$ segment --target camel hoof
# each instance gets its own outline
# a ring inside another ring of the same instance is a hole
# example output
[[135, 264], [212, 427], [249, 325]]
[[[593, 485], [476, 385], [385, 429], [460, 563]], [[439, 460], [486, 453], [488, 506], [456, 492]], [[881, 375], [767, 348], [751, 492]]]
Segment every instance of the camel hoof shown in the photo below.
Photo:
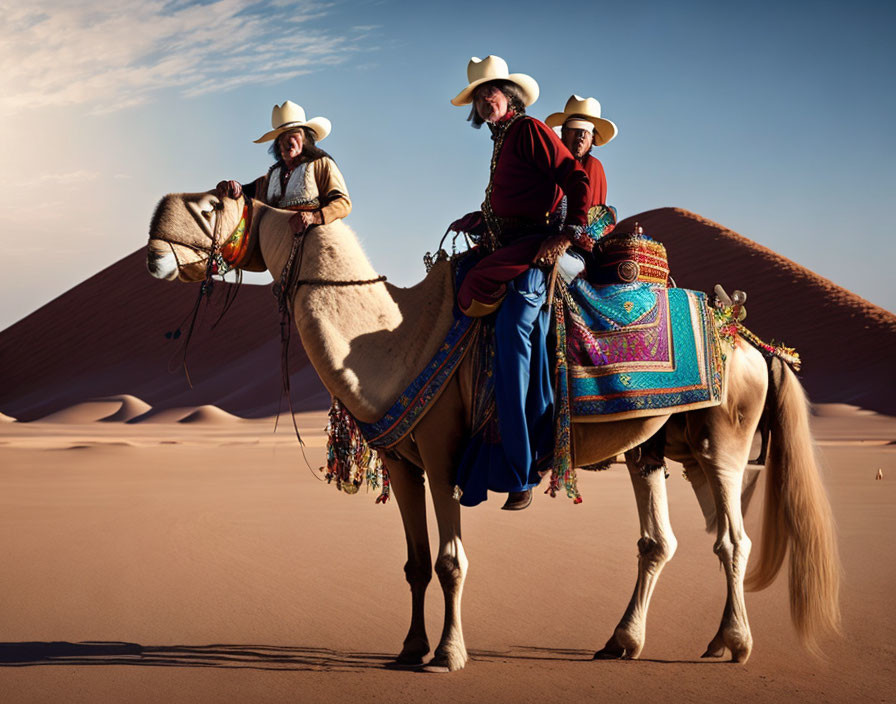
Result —
[[433, 657], [427, 665], [423, 666], [422, 671], [432, 673], [443, 673], [455, 671], [462, 669], [465, 665], [468, 658], [465, 651], [460, 652], [452, 651], [445, 652], [437, 650]]
[[621, 659], [624, 657], [625, 653], [624, 649], [613, 647], [614, 648], [606, 647], [596, 652], [593, 657], [593, 660], [602, 660]]
[[593, 659], [597, 660], [616, 659], [637, 659], [640, 655], [643, 645], [643, 641], [638, 639], [625, 629], [617, 628], [612, 637], [608, 640], [603, 649], [595, 653]]
[[395, 670], [420, 670], [423, 666], [422, 658], [415, 662], [408, 660], [402, 660], [396, 659], [385, 664], [386, 669]]
[[424, 658], [430, 651], [429, 642], [425, 639], [415, 639], [410, 640], [403, 645], [403, 649], [396, 657], [393, 662], [396, 667], [409, 669], [422, 666], [424, 662]]
[[724, 654], [725, 650], [724, 648], [718, 649], [708, 648], [700, 657], [704, 659], [709, 658], [721, 658]]
[[732, 651], [732, 655], [731, 662], [736, 663], [742, 664], [746, 663], [750, 656], [751, 652], [751, 647], [742, 647]]
[[724, 639], [720, 632], [710, 641], [705, 652], [701, 656], [701, 658], [720, 658], [725, 654], [726, 648]]
[[410, 670], [422, 667], [424, 663], [423, 658], [427, 651], [423, 652], [402, 652], [387, 666], [391, 669], [406, 669]]

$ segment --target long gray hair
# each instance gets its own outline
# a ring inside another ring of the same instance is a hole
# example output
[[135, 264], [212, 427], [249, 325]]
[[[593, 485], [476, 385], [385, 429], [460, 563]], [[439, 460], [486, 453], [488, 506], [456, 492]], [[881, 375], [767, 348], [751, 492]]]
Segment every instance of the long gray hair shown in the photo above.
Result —
[[[488, 86], [493, 86], [497, 88], [504, 94], [508, 101], [508, 108], [517, 114], [524, 114], [526, 110], [522, 92], [518, 85], [508, 80], [498, 79], [481, 84], [474, 90], [474, 94], [481, 88]], [[475, 129], [479, 129], [485, 121], [477, 112], [474, 99], [472, 106], [471, 111], [467, 119]]]

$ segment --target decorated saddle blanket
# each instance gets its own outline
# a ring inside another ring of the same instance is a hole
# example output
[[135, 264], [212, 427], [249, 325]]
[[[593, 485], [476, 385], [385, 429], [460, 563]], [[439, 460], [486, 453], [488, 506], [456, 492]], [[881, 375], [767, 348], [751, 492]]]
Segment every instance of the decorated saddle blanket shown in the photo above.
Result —
[[595, 286], [578, 277], [561, 292], [564, 317], [557, 335], [565, 335], [565, 340], [558, 340], [558, 355], [564, 351], [571, 420], [608, 421], [683, 411], [720, 404], [722, 396], [722, 359], [711, 310], [704, 293], [642, 282]]
[[[375, 423], [356, 422], [360, 430], [370, 447], [380, 449], [389, 449], [397, 444], [411, 432], [424, 413], [437, 398], [479, 336], [482, 318], [469, 318], [462, 313], [455, 302], [454, 311], [454, 320], [445, 340], [434, 357], [398, 398], [383, 417]], [[455, 265], [455, 288], [477, 260], [473, 255], [457, 258]]]
[[[720, 404], [722, 393], [722, 361], [711, 313], [704, 293], [641, 282], [597, 287], [578, 277], [555, 298], [557, 342], [557, 393], [561, 408], [568, 401], [569, 420], [608, 421], [688, 410]], [[494, 356], [493, 328], [488, 319], [466, 317], [455, 307], [454, 323], [439, 351], [378, 422], [357, 424], [371, 447], [387, 449], [396, 445], [411, 431], [471, 350], [475, 350], [474, 387], [476, 391], [474, 414], [478, 431], [494, 412], [492, 363]], [[477, 258], [465, 257], [457, 261], [456, 281], [460, 281]]]

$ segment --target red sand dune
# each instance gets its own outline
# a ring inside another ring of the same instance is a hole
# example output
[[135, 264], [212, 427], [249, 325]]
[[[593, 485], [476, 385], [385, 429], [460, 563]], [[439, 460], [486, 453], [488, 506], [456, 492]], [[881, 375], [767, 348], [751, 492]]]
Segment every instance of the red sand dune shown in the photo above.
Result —
[[[190, 388], [181, 368], [169, 373], [168, 365], [182, 347], [186, 329], [176, 342], [166, 338], [164, 333], [175, 330], [190, 312], [198, 294], [198, 285], [153, 280], [145, 269], [145, 252], [142, 248], [91, 277], [0, 333], [0, 410], [28, 422], [97, 397], [125, 394], [137, 396], [157, 410], [211, 404], [244, 417], [263, 417], [277, 413], [280, 385], [279, 314], [269, 286], [242, 286], [229, 313], [213, 330], [228, 284], [218, 284], [209, 305], [203, 304], [188, 351], [188, 364], [194, 388]], [[329, 396], [309, 365], [295, 334], [290, 355], [293, 404], [297, 411], [327, 408]]]
[[[185, 335], [175, 342], [166, 338], [191, 311], [199, 286], [157, 281], [146, 273], [142, 248], [80, 284], [0, 333], [0, 410], [27, 422], [102, 396], [132, 394], [153, 407], [146, 420], [167, 409], [212, 405], [242, 417], [261, 417], [276, 414], [280, 402], [279, 323], [276, 304], [267, 286], [243, 286], [229, 314], [213, 329], [228, 284], [217, 284], [211, 305], [204, 304], [189, 347], [188, 360], [194, 388], [190, 389], [181, 370], [168, 373], [169, 362], [178, 355]], [[896, 415], [896, 370], [890, 361], [896, 341], [896, 317], [797, 264], [729, 230], [687, 211], [664, 207], [621, 221], [619, 230], [630, 229], [637, 219], [648, 233], [666, 244], [673, 275], [679, 285], [709, 291], [715, 283], [749, 292], [747, 326], [765, 340], [782, 340], [798, 349], [804, 360], [803, 380], [813, 402], [841, 402]], [[296, 410], [322, 409], [328, 405], [328, 395], [309, 364], [296, 335], [291, 348], [293, 403]]]

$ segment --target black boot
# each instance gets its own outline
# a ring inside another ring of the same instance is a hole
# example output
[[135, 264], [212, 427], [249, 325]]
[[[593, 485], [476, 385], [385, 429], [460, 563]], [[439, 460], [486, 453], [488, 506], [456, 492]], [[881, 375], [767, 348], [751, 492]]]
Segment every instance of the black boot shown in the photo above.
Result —
[[509, 510], [516, 511], [525, 509], [532, 503], [532, 493], [531, 489], [518, 492], [510, 492], [506, 501], [501, 510]]

